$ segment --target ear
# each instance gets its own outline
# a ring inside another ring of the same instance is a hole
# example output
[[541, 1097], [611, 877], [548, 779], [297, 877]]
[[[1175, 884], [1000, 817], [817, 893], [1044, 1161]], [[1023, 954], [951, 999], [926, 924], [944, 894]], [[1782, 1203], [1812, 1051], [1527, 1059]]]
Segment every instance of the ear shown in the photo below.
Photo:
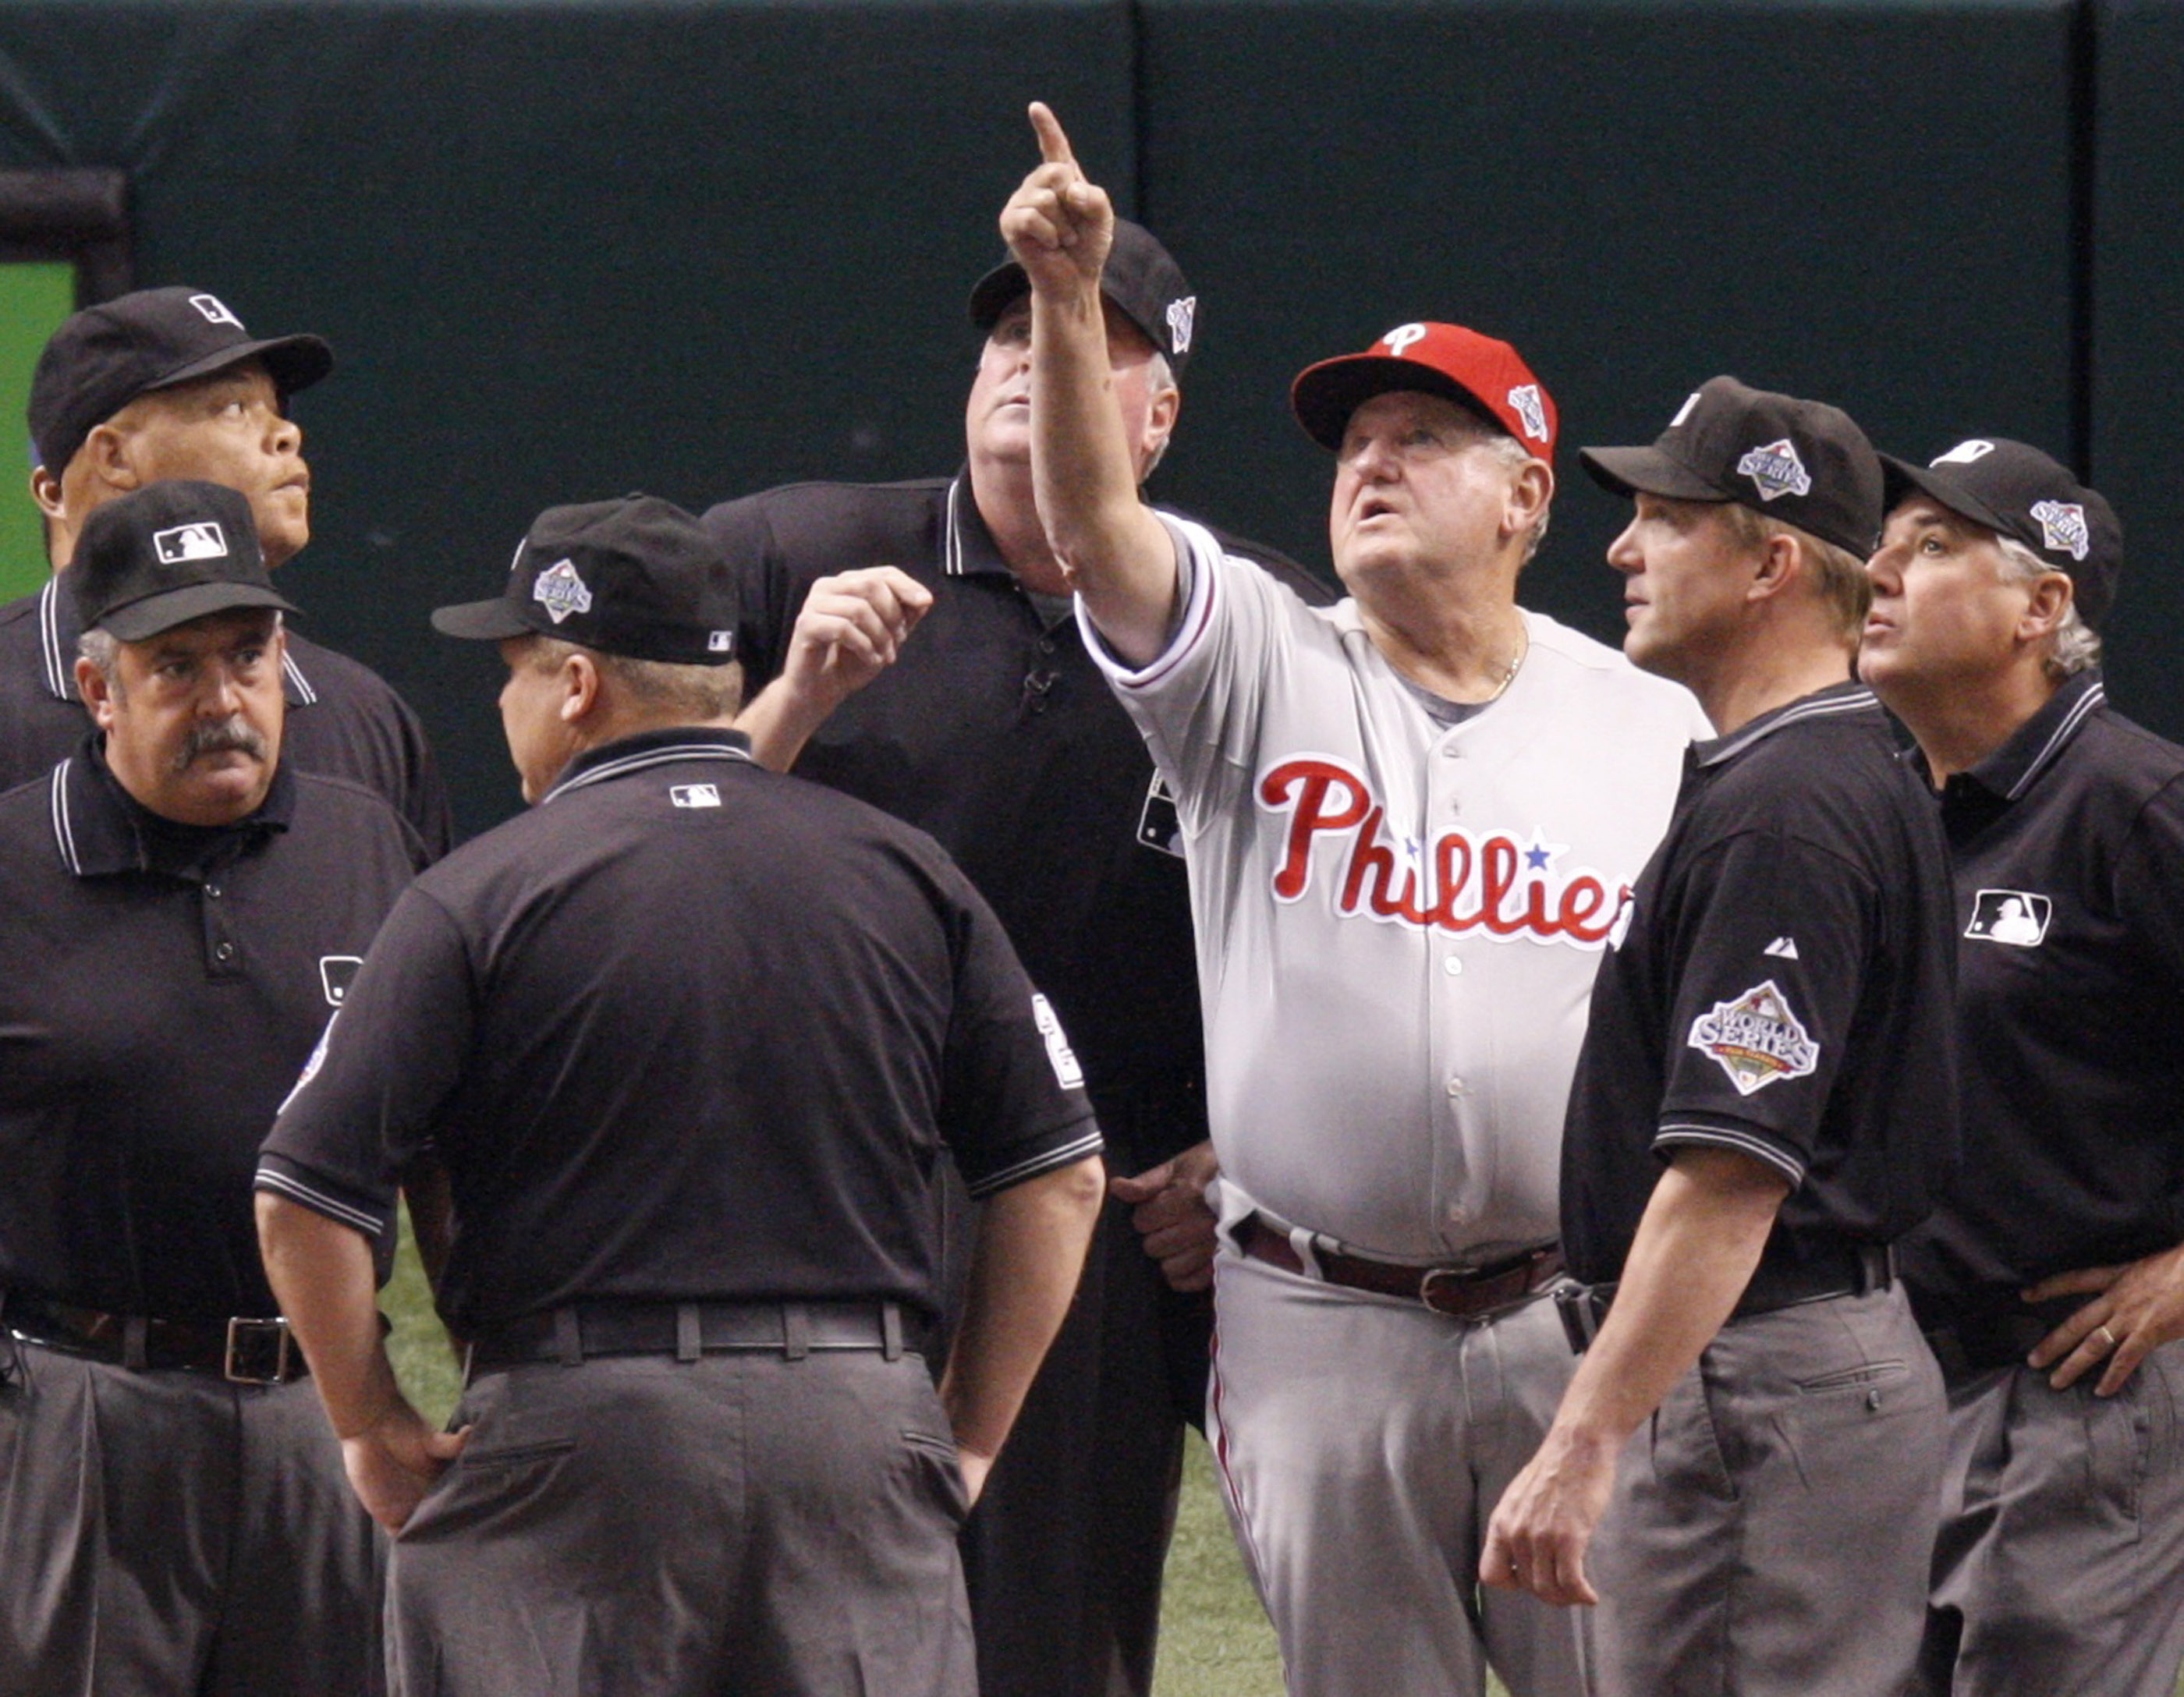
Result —
[[115, 492], [129, 492], [141, 487], [145, 481], [134, 460], [130, 434], [105, 423], [94, 426], [78, 451], [77, 459], [84, 464], [92, 480]]
[[48, 520], [59, 521], [64, 515], [62, 481], [41, 465], [32, 470], [29, 479], [30, 492], [36, 504]]
[[1803, 577], [1807, 563], [1801, 545], [1793, 538], [1779, 531], [1768, 537], [1752, 565], [1752, 577], [1746, 593], [1747, 600], [1763, 600], [1780, 594]]
[[1149, 407], [1144, 445], [1148, 459], [1156, 457], [1171, 439], [1179, 415], [1181, 392], [1173, 386], [1155, 393]]
[[111, 730], [115, 713], [115, 696], [109, 680], [88, 658], [79, 656], [75, 662], [74, 675], [79, 694], [98, 728], [103, 731]]
[[602, 683], [601, 676], [593, 656], [581, 650], [571, 653], [563, 662], [559, 678], [564, 692], [557, 715], [564, 724], [574, 727], [593, 714], [599, 704]]
[[1553, 496], [1555, 483], [1552, 470], [1540, 460], [1529, 459], [1512, 477], [1502, 524], [1504, 539], [1528, 531], [1546, 510]]
[[2032, 581], [2027, 587], [2027, 604], [2018, 622], [2018, 636], [2025, 642], [2037, 642], [2049, 636], [2060, 626], [2074, 603], [2074, 586], [2068, 576], [2059, 571], [2051, 571]]

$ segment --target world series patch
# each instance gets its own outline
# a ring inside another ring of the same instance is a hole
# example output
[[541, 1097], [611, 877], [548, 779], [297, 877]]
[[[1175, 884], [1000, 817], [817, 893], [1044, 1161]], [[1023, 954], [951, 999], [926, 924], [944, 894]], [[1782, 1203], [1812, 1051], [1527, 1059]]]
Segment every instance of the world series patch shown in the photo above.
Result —
[[1730, 1001], [1719, 1003], [1693, 1022], [1687, 1045], [1711, 1057], [1722, 1067], [1741, 1095], [1747, 1096], [1774, 1082], [1810, 1075], [1815, 1069], [1820, 1052], [1771, 978]]

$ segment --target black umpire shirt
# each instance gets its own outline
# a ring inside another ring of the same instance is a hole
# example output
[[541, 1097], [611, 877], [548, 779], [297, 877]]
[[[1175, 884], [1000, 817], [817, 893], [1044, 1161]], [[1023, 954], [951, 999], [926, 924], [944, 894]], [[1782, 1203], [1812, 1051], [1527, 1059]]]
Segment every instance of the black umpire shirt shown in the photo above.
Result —
[[259, 1144], [342, 998], [382, 919], [426, 857], [413, 832], [377, 796], [345, 781], [292, 772], [283, 764], [259, 811], [226, 828], [190, 827], [159, 818], [139, 806], [105, 771], [95, 736], [47, 775], [0, 795], [0, 1285], [92, 1308], [171, 1320], [270, 1316], [277, 1311], [259, 1263], [250, 1189]]
[[392, 914], [334, 1027], [266, 1143], [257, 1183], [388, 1241], [398, 1168], [432, 1143], [452, 1181], [457, 1230], [439, 1294], [442, 1316], [461, 1336], [582, 1299], [897, 1299], [936, 1313], [937, 1260], [928, 1182], [944, 1138], [976, 1195], [990, 1193], [1096, 1153], [1100, 1141], [1060, 1027], [1028, 985], [994, 915], [931, 839], [847, 797], [756, 767], [737, 732], [689, 728], [628, 737], [584, 754], [535, 808], [475, 840], [422, 876]]
[[[363, 665], [288, 629], [283, 688], [287, 705], [282, 759], [298, 770], [348, 779], [382, 796], [408, 821], [433, 859], [447, 853], [453, 835], [448, 799], [423, 732], [411, 709], [381, 677]], [[0, 790], [47, 773], [81, 741], [89, 721], [73, 676], [81, 632], [74, 599], [56, 575], [37, 591], [0, 608]]]
[[1965, 1165], [1931, 1221], [1903, 1244], [1904, 1272], [1923, 1321], [1929, 1326], [2017, 1307], [2019, 1289], [2060, 1271], [2133, 1260], [2184, 1241], [2184, 751], [2110, 710], [2098, 673], [2068, 679], [2048, 704], [1986, 760], [1948, 781], [1940, 806], [1953, 860]]
[[1666, 1155], [1685, 1145], [1731, 1148], [1776, 1170], [1791, 1187], [1764, 1254], [1773, 1266], [1823, 1263], [1830, 1244], [1892, 1241], [1926, 1216], [1958, 1154], [1946, 847], [1923, 785], [1897, 760], [1886, 719], [1869, 691], [1848, 683], [1806, 697], [1692, 750], [1668, 833], [1637, 882], [1624, 933], [1602, 960], [1571, 1098], [1563, 1153], [1563, 1243], [1572, 1272], [1589, 1283], [1617, 1280]]
[[[934, 605], [888, 670], [831, 715], [796, 761], [797, 774], [856, 797], [929, 832], [949, 851], [1001, 919], [1032, 980], [1050, 996], [1084, 1065], [1117, 1171], [1139, 1171], [1205, 1138], [1202, 1033], [1186, 879], [1175, 815], [1139, 734], [1087, 654], [1067, 603], [1029, 595], [1009, 570], [977, 509], [968, 476], [886, 485], [811, 483], [784, 487], [714, 507], [704, 519], [743, 574], [739, 647], [752, 695], [778, 674], [810, 587], [822, 575], [892, 564], [934, 591]], [[1303, 570], [1273, 551], [1226, 537], [1223, 544], [1282, 577], [1312, 605], [1331, 598]]]

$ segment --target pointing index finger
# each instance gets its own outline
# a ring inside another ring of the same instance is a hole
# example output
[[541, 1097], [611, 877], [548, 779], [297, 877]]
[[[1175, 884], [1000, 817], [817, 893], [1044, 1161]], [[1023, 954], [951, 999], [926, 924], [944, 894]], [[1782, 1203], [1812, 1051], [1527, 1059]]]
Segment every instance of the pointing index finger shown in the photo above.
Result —
[[1043, 161], [1046, 163], [1074, 164], [1073, 156], [1068, 139], [1051, 110], [1042, 102], [1034, 101], [1029, 107], [1029, 115], [1039, 143]]

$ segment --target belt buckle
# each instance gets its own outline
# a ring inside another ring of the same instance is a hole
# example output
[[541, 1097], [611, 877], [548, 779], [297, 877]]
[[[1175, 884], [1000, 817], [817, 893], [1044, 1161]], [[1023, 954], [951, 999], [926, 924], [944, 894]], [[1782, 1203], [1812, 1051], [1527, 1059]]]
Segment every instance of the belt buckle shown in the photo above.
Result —
[[[228, 1320], [223, 1364], [223, 1377], [230, 1383], [271, 1386], [283, 1384], [291, 1378], [292, 1334], [286, 1317], [259, 1320], [232, 1316]], [[270, 1346], [273, 1356], [270, 1373], [252, 1369], [264, 1367], [263, 1353]], [[241, 1359], [247, 1355], [252, 1358], [245, 1362]]]
[[1427, 1268], [1420, 1278], [1418, 1299], [1430, 1310], [1456, 1317], [1468, 1317], [1467, 1311], [1446, 1304], [1454, 1301], [1456, 1294], [1478, 1277], [1479, 1268], [1468, 1266], [1444, 1266]]

